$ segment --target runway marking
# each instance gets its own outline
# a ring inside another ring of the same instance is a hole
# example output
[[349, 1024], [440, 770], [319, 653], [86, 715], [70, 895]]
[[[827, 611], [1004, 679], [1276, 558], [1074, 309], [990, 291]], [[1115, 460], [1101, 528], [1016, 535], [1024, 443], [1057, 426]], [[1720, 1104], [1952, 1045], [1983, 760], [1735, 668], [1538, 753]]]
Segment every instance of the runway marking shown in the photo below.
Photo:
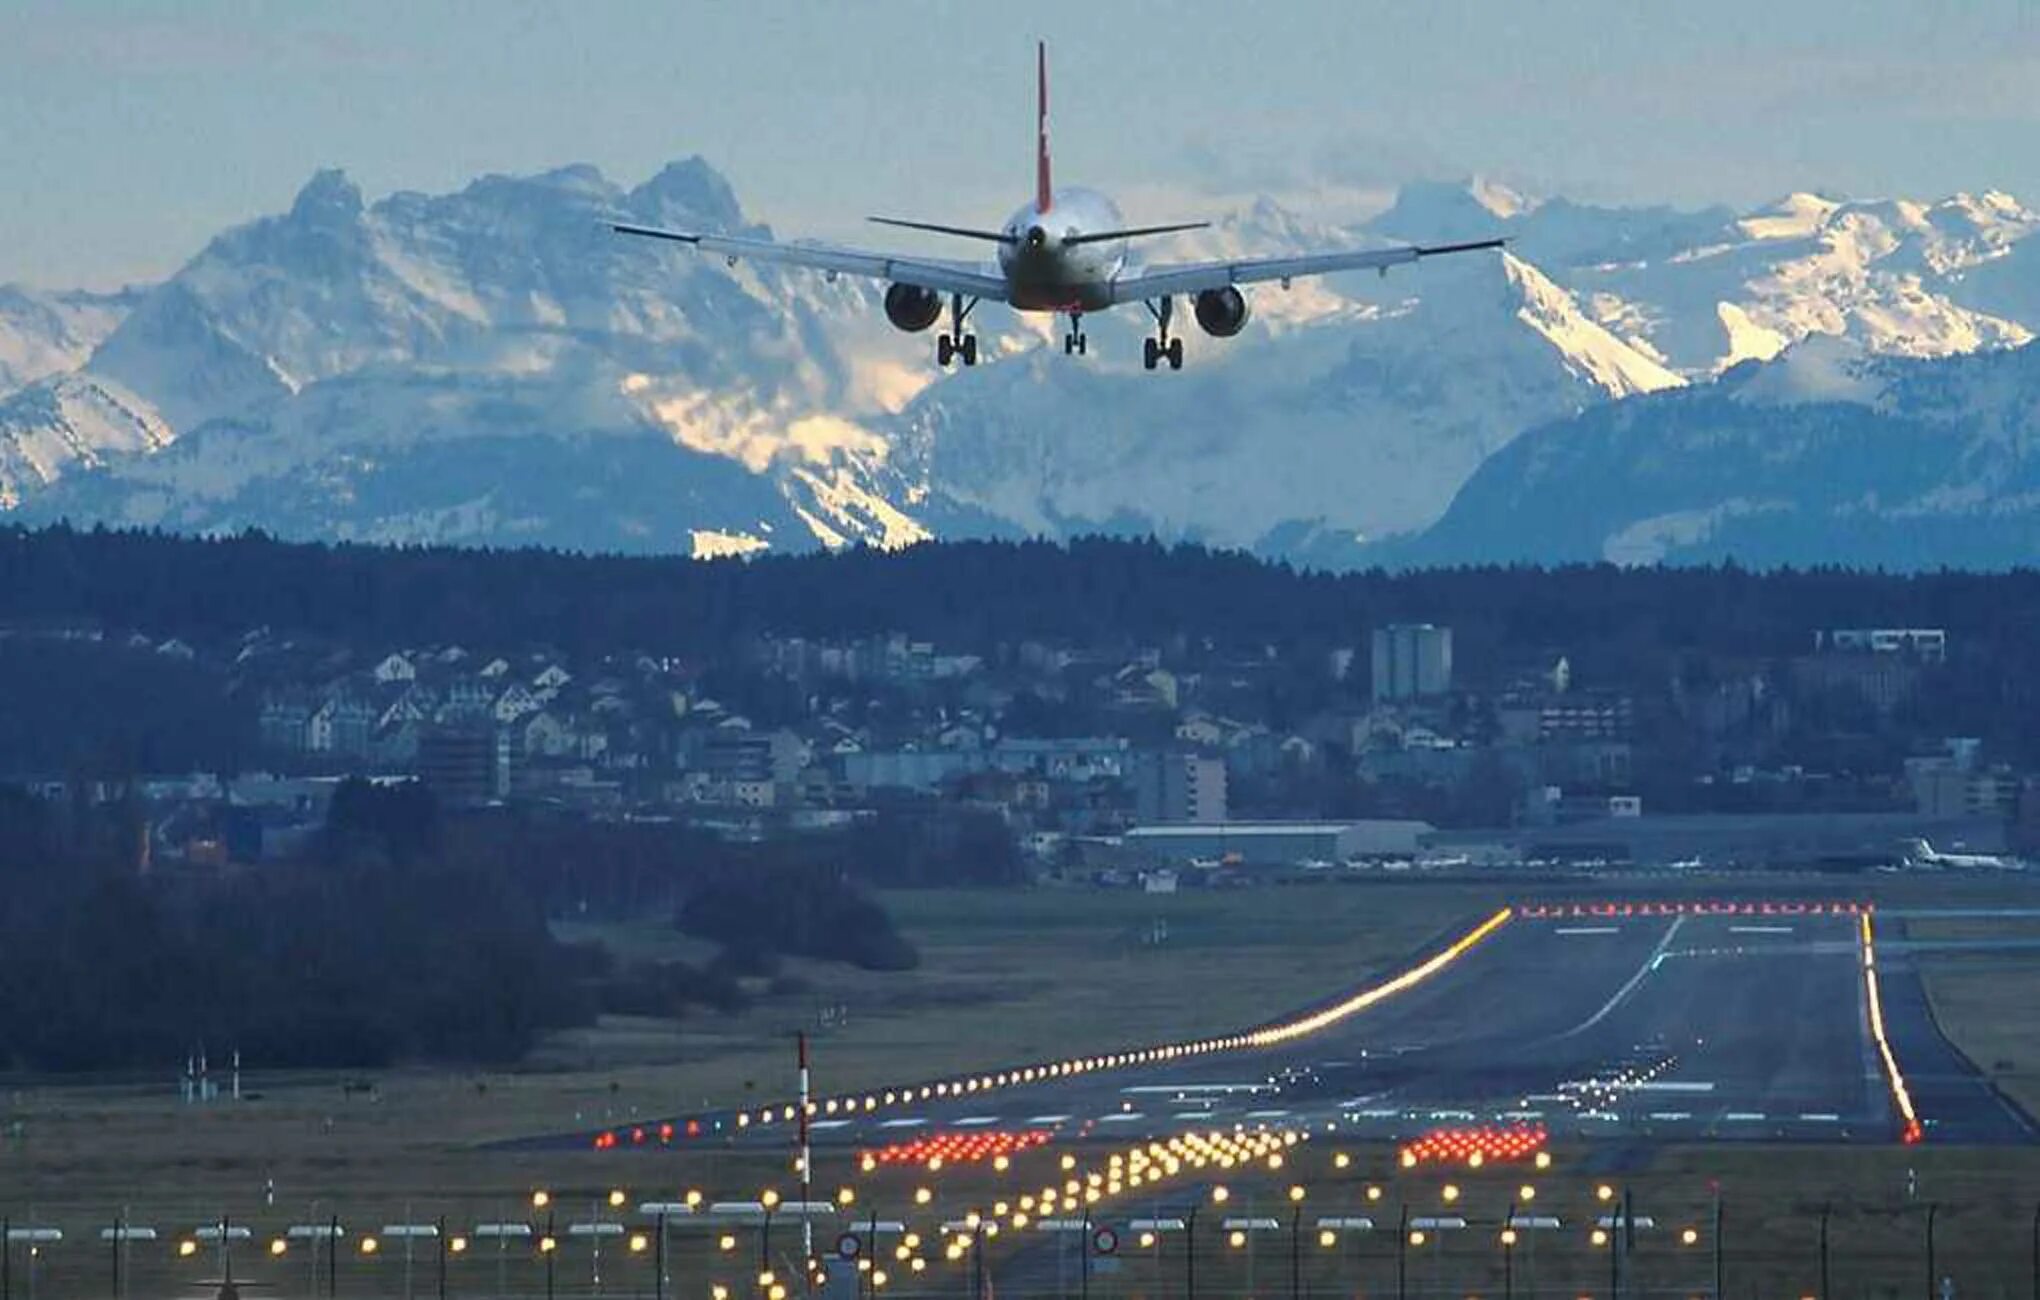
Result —
[[1840, 1116], [1834, 1113], [1818, 1112], [1803, 1112], [1797, 1117], [1802, 1121], [1832, 1123], [1839, 1122]]
[[998, 1116], [971, 1116], [958, 1119], [952, 1122], [957, 1126], [981, 1126], [988, 1125], [998, 1122]]
[[1277, 1108], [1251, 1111], [1245, 1113], [1245, 1118], [1252, 1119], [1283, 1118], [1289, 1116], [1290, 1110]]
[[1099, 1116], [1098, 1123], [1125, 1122], [1137, 1121], [1144, 1118], [1144, 1113], [1136, 1111], [1130, 1112], [1117, 1112]]
[[1131, 1085], [1118, 1089], [1122, 1095], [1184, 1095], [1204, 1093], [1224, 1094], [1241, 1093], [1256, 1093], [1273, 1090], [1273, 1085], [1266, 1083], [1178, 1083], [1172, 1084]]
[[853, 1122], [845, 1119], [826, 1119], [810, 1121], [810, 1128], [816, 1130], [827, 1130], [847, 1127]]
[[1214, 1117], [1212, 1111], [1183, 1111], [1173, 1113], [1172, 1118], [1178, 1120], [1208, 1120]]
[[924, 1126], [927, 1122], [926, 1118], [916, 1117], [901, 1117], [880, 1122], [880, 1127], [887, 1129], [898, 1129]]
[[1673, 921], [1651, 954], [1624, 985], [1597, 1011], [1584, 1022], [1558, 1036], [1564, 1038], [1584, 1033], [1612, 1013], [1661, 962], [1673, 939], [1684, 924], [1687, 917], [1681, 916]]
[[1721, 1118], [1726, 1122], [1760, 1122], [1766, 1120], [1766, 1114], [1759, 1112], [1738, 1112], [1726, 1112]]
[[1551, 932], [1556, 935], [1567, 936], [1607, 935], [1620, 933], [1620, 927], [1608, 926], [1581, 926], [1579, 927], [1557, 927]]
[[1045, 1114], [1031, 1117], [1026, 1121], [1030, 1124], [1058, 1124], [1066, 1122], [1072, 1118], [1069, 1114]]
[[1732, 925], [1728, 928], [1730, 933], [1745, 934], [1789, 934], [1794, 933], [1794, 926], [1748, 925]]
[[1651, 1092], [1708, 1093], [1715, 1090], [1715, 1083], [1711, 1081], [1641, 1081], [1630, 1085], [1633, 1090]]
[[1675, 1111], [1662, 1111], [1660, 1112], [1651, 1112], [1647, 1118], [1658, 1121], [1679, 1121], [1688, 1120], [1692, 1118], [1691, 1112]]

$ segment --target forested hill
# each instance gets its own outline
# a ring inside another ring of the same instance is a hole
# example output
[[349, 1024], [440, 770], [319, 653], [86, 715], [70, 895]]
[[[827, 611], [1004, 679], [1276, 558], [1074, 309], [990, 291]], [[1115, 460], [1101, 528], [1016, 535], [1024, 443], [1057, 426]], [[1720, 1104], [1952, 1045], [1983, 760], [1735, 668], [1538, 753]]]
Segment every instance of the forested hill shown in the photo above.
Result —
[[1812, 627], [1872, 625], [1932, 625], [2000, 646], [2040, 645], [2040, 571], [1892, 575], [1841, 570], [1751, 572], [1737, 568], [1468, 568], [1327, 575], [1267, 564], [1242, 554], [1137, 541], [931, 543], [907, 549], [717, 561], [504, 551], [282, 543], [257, 534], [214, 539], [59, 527], [0, 529], [0, 624], [84, 622], [208, 642], [260, 627], [372, 646], [460, 643], [553, 645], [568, 653], [628, 651], [711, 655], [757, 633], [839, 638], [897, 630], [960, 650], [985, 650], [1030, 636], [1102, 645], [1193, 637], [1233, 646], [1355, 644], [1380, 623], [1420, 618], [1452, 624], [1466, 646], [1673, 646], [1751, 655], [1801, 653]]

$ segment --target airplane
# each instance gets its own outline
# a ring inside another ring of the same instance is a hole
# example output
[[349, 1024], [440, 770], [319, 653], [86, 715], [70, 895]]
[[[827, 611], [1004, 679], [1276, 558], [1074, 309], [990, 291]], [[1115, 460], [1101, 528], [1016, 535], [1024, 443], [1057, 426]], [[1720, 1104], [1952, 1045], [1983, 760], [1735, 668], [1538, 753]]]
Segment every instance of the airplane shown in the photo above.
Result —
[[1902, 840], [1901, 845], [1906, 865], [1927, 869], [1948, 867], [2011, 870], [2024, 870], [2024, 864], [2017, 859], [1999, 855], [1937, 851], [1926, 838], [1915, 837]]
[[1126, 252], [1132, 240], [1208, 227], [1206, 220], [1129, 227], [1112, 201], [1097, 190], [1053, 185], [1049, 150], [1047, 58], [1044, 41], [1037, 46], [1038, 108], [1034, 197], [994, 230], [884, 217], [868, 218], [878, 224], [996, 244], [996, 267], [965, 261], [890, 254], [811, 243], [793, 243], [611, 223], [615, 233], [678, 242], [725, 258], [731, 267], [744, 257], [889, 282], [883, 306], [890, 323], [905, 332], [927, 331], [948, 307], [949, 327], [937, 336], [936, 364], [974, 366], [979, 356], [977, 337], [963, 328], [979, 301], [997, 301], [1021, 311], [1058, 313], [1069, 318], [1063, 344], [1065, 354], [1088, 355], [1084, 315], [1135, 302], [1145, 305], [1157, 328], [1142, 347], [1144, 368], [1180, 370], [1184, 359], [1182, 339], [1172, 335], [1175, 296], [1189, 295], [1194, 318], [1204, 333], [1219, 339], [1236, 336], [1248, 322], [1249, 304], [1238, 286], [1276, 280], [1286, 289], [1295, 278], [1356, 269], [1375, 269], [1385, 276], [1389, 268], [1435, 256], [1503, 247], [1502, 239], [1366, 250], [1332, 250], [1289, 256], [1210, 261], [1130, 268]]

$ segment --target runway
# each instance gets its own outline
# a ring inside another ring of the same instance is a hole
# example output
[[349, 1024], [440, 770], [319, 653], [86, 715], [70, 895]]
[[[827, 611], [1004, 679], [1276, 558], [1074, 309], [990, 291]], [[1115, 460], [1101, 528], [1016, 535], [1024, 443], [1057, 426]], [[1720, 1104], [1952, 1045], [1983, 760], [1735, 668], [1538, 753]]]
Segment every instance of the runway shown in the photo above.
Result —
[[[1874, 1039], [1862, 962], [1861, 921], [1853, 907], [1719, 909], [1658, 906], [1521, 908], [1436, 968], [1324, 1027], [1266, 1045], [1094, 1068], [1021, 1082], [1000, 1072], [951, 1081], [938, 1093], [908, 1086], [816, 1110], [811, 1133], [816, 1146], [876, 1149], [939, 1133], [1019, 1133], [1132, 1140], [1221, 1125], [1329, 1129], [1364, 1139], [1406, 1141], [1441, 1128], [1524, 1125], [1562, 1136], [1635, 1142], [1770, 1141], [1893, 1142], [1905, 1128]], [[1910, 1085], [1926, 1139], [1993, 1144], [2034, 1140], [2023, 1116], [2002, 1104], [1932, 1024], [1913, 964], [1901, 953], [1886, 957], [1879, 972], [1887, 1040]], [[657, 1145], [697, 1138], [785, 1145], [794, 1127], [790, 1109], [694, 1117], [612, 1133], [607, 1146]]]

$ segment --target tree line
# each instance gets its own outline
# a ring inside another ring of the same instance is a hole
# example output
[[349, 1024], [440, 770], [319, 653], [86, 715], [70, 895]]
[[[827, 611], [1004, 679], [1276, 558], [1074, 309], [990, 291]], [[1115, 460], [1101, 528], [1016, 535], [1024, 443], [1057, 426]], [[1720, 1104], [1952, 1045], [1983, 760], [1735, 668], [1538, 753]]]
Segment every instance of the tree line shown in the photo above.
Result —
[[1934, 625], [1993, 646], [2040, 642], [2040, 571], [1887, 573], [1838, 569], [1504, 567], [1322, 573], [1188, 544], [1090, 538], [1063, 543], [994, 541], [928, 543], [892, 553], [867, 550], [704, 561], [555, 552], [279, 542], [256, 532], [209, 538], [62, 526], [0, 529], [0, 623], [77, 620], [219, 643], [257, 626], [364, 646], [459, 643], [552, 645], [577, 654], [633, 649], [714, 657], [762, 633], [839, 639], [897, 630], [963, 650], [989, 651], [1020, 638], [1156, 643], [1187, 635], [1227, 646], [1357, 644], [1372, 627], [1399, 620], [1450, 622], [1468, 650], [1524, 645], [1593, 646], [1614, 657], [1648, 646], [1776, 656], [1803, 651], [1812, 627]]

